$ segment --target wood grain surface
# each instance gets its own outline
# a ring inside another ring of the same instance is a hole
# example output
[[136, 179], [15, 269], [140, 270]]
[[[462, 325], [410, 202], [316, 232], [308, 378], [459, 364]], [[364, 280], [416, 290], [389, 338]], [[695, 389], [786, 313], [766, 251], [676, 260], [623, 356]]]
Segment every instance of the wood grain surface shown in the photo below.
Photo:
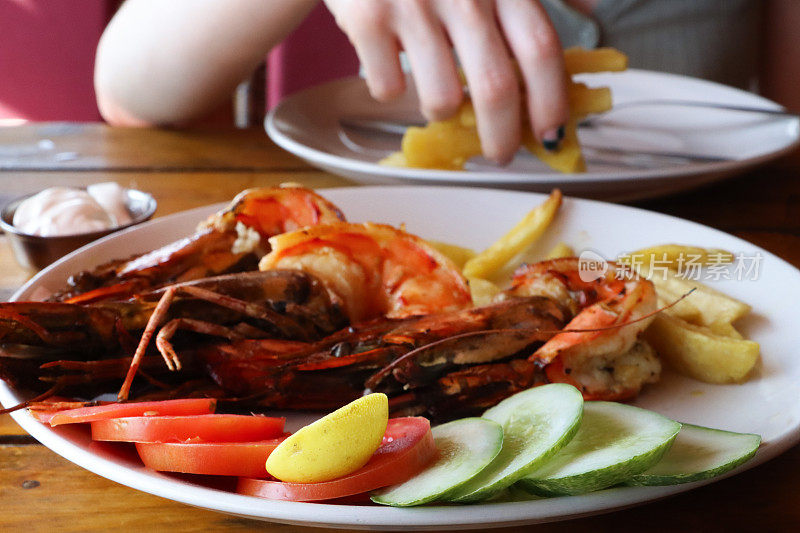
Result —
[[[110, 180], [153, 193], [159, 204], [156, 217], [229, 199], [245, 188], [291, 181], [315, 188], [355, 185], [347, 180], [312, 168], [274, 146], [261, 130], [184, 132], [109, 128], [98, 124], [47, 123], [0, 129], [0, 197], [16, 196], [55, 185], [78, 186]], [[7, 415], [0, 415], [0, 531], [108, 531], [114, 529], [181, 532], [208, 531], [247, 531], [298, 532], [312, 529], [239, 518], [187, 506], [121, 486], [76, 466], [36, 442]], [[800, 477], [800, 446], [764, 465], [691, 492], [624, 511], [562, 522], [513, 529], [539, 532], [696, 531], [800, 531], [800, 513], [796, 476]], [[775, 163], [729, 181], [684, 194], [631, 204], [636, 206], [693, 220], [734, 234], [768, 250], [800, 268], [800, 168], [796, 162]], [[0, 236], [0, 299], [5, 300], [31, 276], [16, 264], [5, 236]]]
[[144, 130], [132, 128], [110, 128], [98, 123], [33, 123], [15, 127], [0, 128], [0, 170], [132, 170], [181, 172], [187, 170], [255, 170], [262, 169], [274, 171], [305, 168], [302, 162], [288, 152], [277, 150], [262, 130]]

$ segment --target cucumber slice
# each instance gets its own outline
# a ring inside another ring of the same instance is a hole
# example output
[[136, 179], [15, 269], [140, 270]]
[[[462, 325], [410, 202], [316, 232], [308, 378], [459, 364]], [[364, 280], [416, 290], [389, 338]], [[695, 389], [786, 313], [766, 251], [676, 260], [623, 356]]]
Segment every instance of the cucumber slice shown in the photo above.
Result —
[[670, 449], [656, 465], [626, 481], [627, 485], [668, 485], [692, 482], [717, 476], [735, 468], [753, 457], [761, 443], [761, 436], [754, 434], [737, 433], [687, 424], [683, 424], [678, 436]]
[[523, 391], [504, 400], [484, 413], [483, 417], [495, 421], [503, 427], [504, 437], [501, 451], [488, 467], [477, 476], [449, 494], [446, 500], [464, 503], [483, 500], [498, 493], [541, 465], [565, 445], [575, 434], [580, 424], [583, 402], [581, 393], [573, 386], [562, 384], [548, 384]]
[[661, 459], [680, 430], [680, 424], [651, 411], [618, 403], [594, 401], [584, 403], [584, 414], [581, 426], [576, 435], [554, 458], [520, 481], [521, 486], [532, 493], [546, 496], [583, 494], [619, 483], [648, 469]]
[[500, 452], [503, 442], [503, 429], [497, 422], [481, 418], [466, 418], [453, 421], [433, 428], [432, 433], [440, 455], [433, 464], [416, 476], [403, 483], [375, 492], [371, 497], [373, 502], [386, 505], [399, 506], [408, 506], [419, 505], [446, 497], [447, 493], [456, 489], [480, 473]]

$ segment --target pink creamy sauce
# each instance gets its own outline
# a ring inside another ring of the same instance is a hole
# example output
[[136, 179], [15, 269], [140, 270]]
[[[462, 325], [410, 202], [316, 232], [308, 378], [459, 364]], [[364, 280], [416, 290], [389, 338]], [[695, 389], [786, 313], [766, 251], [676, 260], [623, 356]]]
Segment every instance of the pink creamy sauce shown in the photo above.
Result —
[[47, 236], [70, 235], [104, 230], [128, 224], [132, 219], [126, 207], [126, 190], [113, 182], [89, 185], [85, 190], [62, 187], [51, 187], [21, 202], [14, 213], [13, 225], [25, 233], [32, 235]]

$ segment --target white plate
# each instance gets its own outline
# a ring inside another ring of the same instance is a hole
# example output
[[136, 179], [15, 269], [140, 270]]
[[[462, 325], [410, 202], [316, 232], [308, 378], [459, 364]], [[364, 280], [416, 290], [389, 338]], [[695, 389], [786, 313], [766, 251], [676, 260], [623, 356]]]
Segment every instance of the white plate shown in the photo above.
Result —
[[[567, 195], [619, 200], [627, 200], [652, 197], [698, 186], [736, 174], [788, 152], [800, 142], [800, 120], [793, 118], [684, 107], [641, 107], [612, 111], [604, 119], [608, 125], [580, 131], [581, 141], [590, 145], [631, 150], [684, 153], [731, 158], [724, 162], [692, 163], [636, 158], [653, 168], [632, 168], [604, 158], [605, 162], [589, 160], [587, 173], [563, 174], [551, 170], [527, 152], [520, 152], [509, 166], [500, 168], [487, 163], [481, 157], [471, 160], [464, 171], [412, 169], [381, 166], [376, 163], [391, 151], [399, 150], [400, 136], [370, 135], [339, 127], [339, 119], [353, 117], [405, 122], [420, 121], [415, 93], [412, 89], [393, 103], [380, 104], [369, 96], [363, 80], [353, 77], [321, 85], [290, 96], [270, 112], [266, 120], [266, 131], [277, 144], [315, 166], [367, 184], [437, 184], [479, 186], [547, 192], [557, 185]], [[652, 99], [689, 100], [780, 110], [777, 104], [747, 92], [710, 82], [682, 76], [638, 70], [624, 72], [580, 75], [580, 79], [590, 85], [611, 87], [615, 104]]]
[[[542, 243], [542, 251], [562, 240], [581, 250], [591, 249], [609, 257], [654, 243], [679, 242], [726, 249], [749, 257], [761, 254], [757, 280], [712, 283], [716, 287], [753, 305], [753, 313], [742, 325], [743, 333], [761, 343], [763, 361], [756, 376], [743, 385], [711, 386], [665, 372], [661, 382], [647, 388], [635, 403], [682, 421], [762, 435], [765, 443], [746, 468], [752, 467], [786, 450], [800, 439], [800, 360], [795, 355], [798, 339], [800, 273], [786, 262], [740, 239], [694, 223], [632, 208], [584, 200], [567, 199], [556, 223]], [[37, 422], [23, 410], [12, 415], [21, 426], [56, 453], [93, 472], [130, 487], [195, 506], [253, 518], [304, 525], [391, 529], [430, 528], [486, 528], [555, 520], [618, 509], [684, 491], [703, 483], [668, 487], [637, 487], [615, 488], [586, 495], [525, 502], [498, 503], [453, 507], [434, 506], [406, 509], [366, 506], [346, 506], [270, 501], [210, 489], [146, 470], [138, 461], [115, 448], [90, 443], [88, 433], [77, 428], [51, 429]], [[406, 224], [409, 230], [429, 238], [477, 248], [488, 245], [544, 198], [541, 194], [469, 188], [415, 187], [366, 187], [324, 190], [323, 194], [341, 207], [350, 220]], [[15, 300], [40, 297], [62, 286], [69, 274], [107, 260], [150, 249], [190, 233], [197, 222], [220, 206], [212, 206], [165, 217], [111, 236], [71, 254], [39, 274], [15, 295]], [[22, 400], [3, 383], [0, 387], [0, 401], [7, 406]]]

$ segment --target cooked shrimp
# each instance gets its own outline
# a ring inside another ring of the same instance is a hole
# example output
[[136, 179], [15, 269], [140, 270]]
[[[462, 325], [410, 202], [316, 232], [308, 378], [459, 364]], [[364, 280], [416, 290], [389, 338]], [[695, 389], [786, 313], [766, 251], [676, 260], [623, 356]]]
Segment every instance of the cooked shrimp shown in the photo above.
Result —
[[213, 227], [220, 230], [233, 230], [238, 222], [246, 227], [256, 231], [264, 238], [309, 226], [345, 221], [345, 217], [335, 205], [315, 192], [296, 184], [286, 183], [277, 187], [248, 189], [237, 194], [227, 208], [213, 215], [200, 224], [200, 228]]
[[239, 193], [227, 207], [201, 223], [194, 234], [152, 251], [132, 257], [112, 261], [72, 276], [69, 281], [70, 286], [53, 296], [51, 300], [84, 303], [110, 299], [121, 299], [175, 282], [181, 282], [254, 269], [260, 257], [268, 251], [267, 239], [274, 235], [310, 225], [344, 221], [344, 216], [336, 206], [313, 191], [298, 186], [284, 185], [278, 187], [248, 189]]
[[456, 265], [421, 238], [387, 225], [339, 223], [315, 226], [298, 231], [278, 235], [270, 239], [272, 251], [261, 260], [259, 269], [298, 269], [317, 276], [341, 302], [352, 323], [380, 316], [398, 318], [437, 311], [447, 311], [469, 307], [471, 303], [470, 293], [465, 279]]
[[546, 367], [547, 376], [552, 381], [571, 383], [581, 389], [587, 399], [600, 399], [613, 400], [630, 398], [636, 395], [645, 383], [657, 381], [661, 368], [654, 352], [639, 336], [650, 323], [657, 304], [656, 293], [652, 282], [640, 278], [625, 268], [609, 262], [605, 272], [590, 273], [581, 271], [578, 258], [563, 258], [524, 266], [517, 270], [508, 295], [525, 296], [548, 296], [574, 312], [574, 318], [566, 325], [565, 330], [596, 330], [592, 331], [567, 331], [557, 334], [537, 350], [531, 357]]

